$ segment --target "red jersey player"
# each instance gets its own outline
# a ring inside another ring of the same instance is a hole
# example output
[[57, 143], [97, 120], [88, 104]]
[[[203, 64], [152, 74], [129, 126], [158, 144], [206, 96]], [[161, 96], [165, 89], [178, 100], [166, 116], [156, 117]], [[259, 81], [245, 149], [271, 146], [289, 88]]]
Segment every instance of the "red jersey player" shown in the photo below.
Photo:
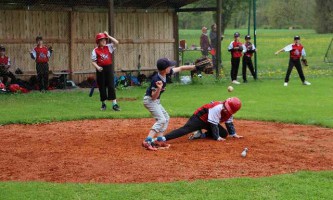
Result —
[[240, 35], [237, 31], [235, 34], [234, 32], [234, 41], [232, 41], [228, 47], [228, 51], [231, 52], [231, 80], [233, 84], [241, 84], [237, 80], [238, 71], [240, 62], [240, 58], [242, 57], [243, 45], [239, 40]]
[[37, 36], [36, 39], [37, 46], [30, 52], [31, 58], [35, 60], [36, 63], [37, 79], [38, 77], [39, 89], [42, 93], [43, 92], [47, 91], [48, 87], [49, 77], [49, 66], [48, 62], [53, 52], [52, 48], [50, 46], [49, 48], [43, 45], [43, 40], [42, 36]]
[[[97, 83], [99, 87], [100, 96], [100, 100], [102, 103], [101, 109], [102, 111], [106, 110], [106, 106], [105, 101], [110, 99], [112, 102], [112, 108], [116, 111], [120, 111], [120, 108], [117, 103], [116, 99], [116, 95], [114, 81], [114, 68], [113, 64], [112, 55], [115, 49], [115, 45], [119, 43], [116, 39], [112, 37], [105, 31], [104, 33], [97, 33], [96, 38], [97, 47], [93, 50], [91, 55], [92, 63], [96, 70]], [[107, 43], [108, 39], [110, 39], [112, 43]]]
[[296, 68], [303, 85], [311, 85], [311, 83], [305, 80], [305, 78], [300, 60], [301, 56], [304, 59], [306, 55], [305, 49], [304, 48], [300, 42], [300, 36], [294, 36], [294, 43], [291, 44], [276, 52], [275, 55], [277, 55], [281, 52], [290, 52], [290, 56], [288, 68], [285, 78], [284, 86], [288, 86], [289, 78], [292, 70], [295, 65]]

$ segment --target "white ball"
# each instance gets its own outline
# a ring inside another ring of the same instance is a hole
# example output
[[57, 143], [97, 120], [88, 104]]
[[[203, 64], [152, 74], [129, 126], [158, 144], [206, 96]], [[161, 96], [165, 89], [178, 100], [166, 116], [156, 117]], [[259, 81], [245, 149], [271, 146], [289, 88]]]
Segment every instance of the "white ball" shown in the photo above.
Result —
[[235, 89], [231, 86], [228, 86], [227, 90], [229, 91], [227, 92], [231, 92]]

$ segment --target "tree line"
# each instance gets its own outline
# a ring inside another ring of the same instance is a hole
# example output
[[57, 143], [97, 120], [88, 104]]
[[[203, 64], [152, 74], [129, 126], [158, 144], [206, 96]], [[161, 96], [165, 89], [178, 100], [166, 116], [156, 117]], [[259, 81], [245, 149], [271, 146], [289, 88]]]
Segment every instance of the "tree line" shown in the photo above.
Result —
[[[257, 0], [256, 6], [257, 12], [257, 28], [276, 29], [285, 29], [289, 28], [304, 29], [314, 29], [319, 33], [333, 33], [333, 5], [332, 0]], [[249, 0], [223, 0], [222, 9], [222, 33], [227, 28], [247, 28], [249, 16], [249, 6], [253, 6], [249, 4]], [[179, 27], [182, 29], [199, 29], [204, 25], [210, 25], [215, 22], [216, 17], [215, 12], [192, 12], [188, 13], [179, 13]], [[216, 0], [201, 0], [187, 6], [192, 8], [211, 7], [216, 7]], [[251, 14], [251, 25], [253, 19]]]

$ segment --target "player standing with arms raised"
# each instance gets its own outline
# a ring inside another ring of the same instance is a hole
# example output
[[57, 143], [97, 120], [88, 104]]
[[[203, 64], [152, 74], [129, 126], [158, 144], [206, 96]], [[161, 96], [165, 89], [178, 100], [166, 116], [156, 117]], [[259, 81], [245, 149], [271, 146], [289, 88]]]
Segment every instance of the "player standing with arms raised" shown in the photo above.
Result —
[[[113, 64], [112, 55], [115, 49], [115, 45], [119, 43], [116, 39], [112, 37], [105, 31], [104, 33], [98, 33], [96, 36], [96, 42], [98, 46], [93, 50], [91, 56], [93, 65], [96, 69], [97, 84], [98, 84], [100, 95], [100, 100], [102, 103], [101, 108], [102, 112], [106, 110], [106, 105], [105, 100], [112, 100], [112, 108], [116, 111], [120, 111], [119, 105], [117, 104], [115, 87], [114, 82], [114, 68]], [[107, 43], [108, 38], [113, 42]]]
[[285, 79], [284, 86], [288, 86], [289, 78], [292, 70], [295, 65], [296, 68], [303, 85], [311, 85], [311, 83], [305, 80], [305, 77], [303, 72], [301, 63], [300, 58], [304, 59], [305, 60], [306, 53], [304, 48], [300, 42], [300, 36], [294, 36], [294, 43], [291, 44], [276, 52], [275, 55], [277, 55], [281, 52], [290, 52], [290, 56], [288, 69], [286, 74]]
[[47, 47], [43, 45], [43, 39], [41, 36], [37, 36], [36, 39], [37, 46], [33, 49], [30, 53], [31, 58], [35, 60], [36, 64], [37, 77], [38, 79], [39, 85], [39, 89], [41, 92], [45, 92], [48, 90], [49, 76], [49, 66], [48, 62], [53, 52], [52, 47]]
[[250, 35], [246, 35], [245, 38], [246, 41], [243, 47], [243, 53], [244, 53], [242, 61], [242, 70], [243, 82], [246, 83], [247, 83], [247, 78], [246, 73], [247, 67], [248, 67], [252, 75], [255, 80], [257, 79], [254, 69], [252, 59], [253, 53], [256, 53], [256, 49], [254, 45], [250, 42], [251, 38]]
[[234, 41], [232, 41], [228, 47], [228, 51], [231, 52], [231, 80], [233, 84], [241, 84], [237, 80], [238, 71], [240, 62], [240, 57], [242, 57], [243, 45], [239, 40], [240, 35], [237, 31], [235, 34], [234, 32]]

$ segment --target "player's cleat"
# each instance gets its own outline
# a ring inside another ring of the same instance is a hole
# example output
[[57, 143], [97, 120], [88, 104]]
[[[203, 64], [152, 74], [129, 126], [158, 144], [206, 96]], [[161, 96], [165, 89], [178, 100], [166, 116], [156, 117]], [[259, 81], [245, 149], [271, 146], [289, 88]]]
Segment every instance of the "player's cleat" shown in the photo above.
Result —
[[151, 142], [143, 141], [142, 146], [148, 150], [155, 151], [157, 150], [157, 148], [151, 145], [153, 144], [149, 143]]
[[288, 86], [288, 82], [286, 82], [285, 81], [284, 86]]
[[112, 105], [114, 106], [112, 107], [114, 111], [120, 111], [120, 106], [119, 108], [118, 104], [114, 104], [116, 105]]
[[203, 138], [203, 134], [201, 130], [199, 130], [190, 135], [188, 139], [191, 140]]
[[248, 81], [246, 80], [244, 80], [243, 83], [248, 83]]
[[235, 138], [239, 138], [237, 139], [242, 138], [244, 137], [237, 134], [233, 134], [235, 135], [230, 135], [230, 137]]
[[236, 80], [233, 80], [232, 83], [235, 84], [239, 84], [241, 83]]
[[311, 85], [311, 83], [307, 81], [305, 81], [304, 80], [303, 85]]
[[158, 140], [154, 141], [152, 145], [154, 145], [155, 148], [160, 149], [166, 149], [170, 147], [171, 145], [167, 143], [165, 142], [167, 141], [156, 141]]
[[106, 109], [106, 105], [107, 104], [103, 103], [102, 102], [101, 111], [105, 111]]

